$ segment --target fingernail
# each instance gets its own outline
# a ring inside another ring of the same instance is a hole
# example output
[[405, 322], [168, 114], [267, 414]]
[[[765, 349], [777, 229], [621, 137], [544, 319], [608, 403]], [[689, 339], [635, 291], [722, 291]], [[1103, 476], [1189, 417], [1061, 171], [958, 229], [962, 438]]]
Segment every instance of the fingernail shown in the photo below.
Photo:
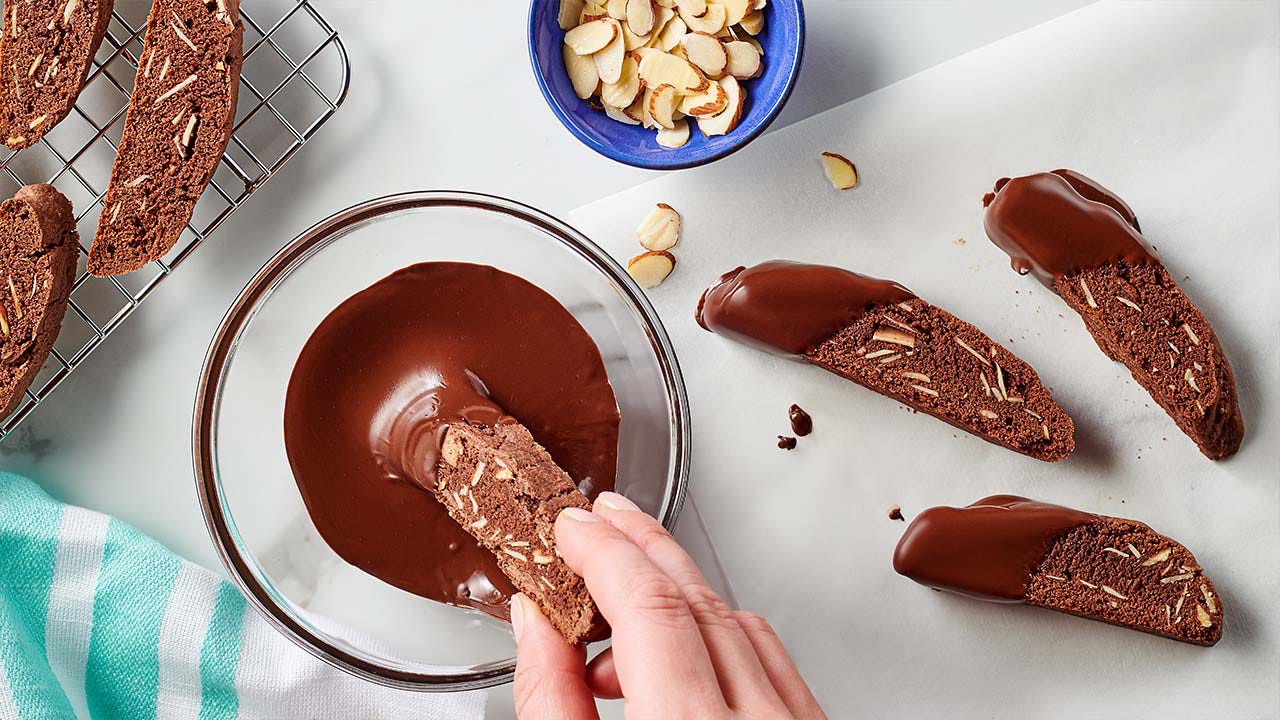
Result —
[[511, 597], [510, 607], [511, 623], [515, 637], [518, 643], [522, 632], [524, 605], [525, 600], [523, 594], [517, 593]]
[[603, 492], [598, 497], [595, 502], [611, 510], [630, 511], [638, 511], [640, 508], [626, 497], [616, 493], [610, 492]]
[[566, 517], [571, 520], [587, 523], [601, 522], [599, 518], [589, 511], [579, 508], [570, 507], [561, 511], [559, 517]]

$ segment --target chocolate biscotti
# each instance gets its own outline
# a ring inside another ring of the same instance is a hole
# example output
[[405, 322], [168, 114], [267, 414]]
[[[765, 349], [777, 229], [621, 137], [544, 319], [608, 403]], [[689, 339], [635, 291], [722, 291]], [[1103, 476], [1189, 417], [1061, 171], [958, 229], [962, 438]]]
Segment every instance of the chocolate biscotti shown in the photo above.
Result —
[[1091, 514], [1015, 496], [1002, 495], [985, 498], [963, 508], [935, 507], [922, 512], [909, 526], [896, 547], [893, 563], [897, 572], [927, 586], [990, 601], [1025, 603], [1203, 646], [1215, 645], [1222, 633], [1223, 606], [1215, 588], [1189, 550], [1138, 521]]
[[88, 262], [89, 271], [100, 276], [128, 273], [162, 256], [174, 246], [191, 217], [195, 204], [211, 179], [225, 151], [233, 127], [243, 52], [238, 0], [155, 0], [149, 17], [146, 35], [122, 136]]
[[501, 423], [489, 428], [459, 422], [448, 425], [442, 443], [433, 492], [453, 518], [495, 556], [502, 571], [520, 591], [536, 602], [550, 621], [571, 644], [599, 637], [605, 625], [581, 577], [572, 572], [555, 551], [554, 522], [560, 511], [570, 506], [590, 510], [591, 504], [562, 469], [519, 423]]
[[75, 278], [79, 244], [71, 203], [51, 185], [40, 184], [21, 187], [13, 197], [0, 205], [0, 316], [0, 418], [13, 410], [42, 367], [59, 333]]
[[71, 111], [92, 67], [92, 62], [110, 22], [114, 0], [12, 0], [4, 3], [3, 35], [0, 39], [0, 94], [5, 108], [0, 115], [0, 136], [11, 150], [20, 150], [36, 143]]
[[1219, 340], [1205, 317], [1180, 288], [1144, 240], [1132, 209], [1106, 188], [1071, 170], [1000, 180], [984, 199], [986, 231], [993, 242], [1011, 256], [1013, 267], [1021, 273], [1031, 272], [1080, 315], [1101, 349], [1109, 358], [1122, 363], [1208, 458], [1221, 459], [1238, 451], [1244, 431], [1233, 374]]
[[1046, 462], [1065, 459], [1074, 450], [1074, 423], [1042, 384], [1033, 368], [972, 325], [919, 298], [898, 283], [866, 277], [839, 268], [775, 261], [732, 271], [702, 295], [696, 316], [703, 328], [773, 353], [799, 358], [1001, 446]]

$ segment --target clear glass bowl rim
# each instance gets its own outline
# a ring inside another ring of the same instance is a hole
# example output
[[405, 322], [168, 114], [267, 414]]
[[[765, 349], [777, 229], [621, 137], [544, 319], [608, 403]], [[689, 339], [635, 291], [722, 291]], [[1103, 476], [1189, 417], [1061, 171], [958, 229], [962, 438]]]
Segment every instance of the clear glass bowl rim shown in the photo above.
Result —
[[442, 190], [406, 192], [372, 199], [341, 210], [304, 231], [266, 262], [232, 303], [213, 338], [203, 364], [195, 401], [192, 436], [195, 479], [204, 519], [217, 551], [233, 581], [252, 606], [280, 632], [311, 655], [353, 675], [378, 684], [402, 689], [437, 692], [474, 690], [510, 682], [514, 674], [514, 659], [474, 667], [466, 673], [441, 675], [409, 672], [376, 664], [338, 648], [312, 632], [275, 601], [251, 569], [251, 563], [236, 540], [229, 509], [223, 499], [216, 452], [218, 413], [227, 373], [243, 332], [275, 288], [303, 263], [357, 225], [381, 217], [427, 207], [461, 207], [494, 212], [522, 221], [566, 246], [611, 281], [641, 318], [662, 373], [671, 414], [672, 446], [670, 460], [671, 474], [658, 518], [668, 530], [673, 530], [688, 491], [691, 435], [688, 399], [676, 355], [666, 330], [646, 296], [619, 264], [575, 228], [537, 209], [509, 199], [480, 193]]

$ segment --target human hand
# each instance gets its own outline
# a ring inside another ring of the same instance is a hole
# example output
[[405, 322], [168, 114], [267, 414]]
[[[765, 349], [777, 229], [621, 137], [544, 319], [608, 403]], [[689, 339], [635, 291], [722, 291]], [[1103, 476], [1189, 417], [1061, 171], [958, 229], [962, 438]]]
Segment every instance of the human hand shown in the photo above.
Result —
[[532, 601], [519, 594], [512, 599], [512, 621], [518, 645], [514, 691], [517, 714], [521, 719], [597, 720], [594, 697], [625, 698], [628, 719], [666, 718], [826, 718], [773, 629], [758, 615], [732, 610], [710, 587], [688, 555], [658, 522], [621, 495], [604, 492], [595, 502], [593, 512], [572, 508], [562, 511], [556, 522], [557, 549], [570, 568], [582, 576], [599, 609], [612, 627], [612, 647], [586, 665], [584, 648], [569, 646]]

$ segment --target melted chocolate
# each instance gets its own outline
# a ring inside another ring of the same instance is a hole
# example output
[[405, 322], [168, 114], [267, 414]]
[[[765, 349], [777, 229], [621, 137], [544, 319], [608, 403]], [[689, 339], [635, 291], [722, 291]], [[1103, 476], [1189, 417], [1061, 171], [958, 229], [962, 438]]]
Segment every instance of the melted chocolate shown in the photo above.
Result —
[[778, 435], [777, 448], [788, 450], [792, 450], [796, 448], [797, 444], [797, 439], [794, 437]]
[[1084, 270], [1120, 262], [1132, 265], [1159, 264], [1153, 252], [1139, 233], [1137, 218], [1127, 204], [1108, 190], [1085, 176], [1070, 170], [1057, 170], [1013, 179], [1003, 178], [996, 183], [994, 192], [984, 197], [986, 231], [991, 241], [1011, 256], [1011, 266], [1021, 274], [1032, 273], [1052, 290], [1055, 280]]
[[930, 587], [952, 591], [979, 599], [1003, 602], [1023, 602], [1030, 574], [1046, 555], [1054, 541], [1073, 528], [1092, 521], [1096, 516], [1068, 508], [1008, 495], [997, 495], [982, 499], [965, 508], [935, 507], [924, 511], [910, 524], [897, 545], [893, 561], [896, 572]]
[[769, 261], [749, 268], [739, 267], [721, 277], [717, 283], [702, 294], [695, 317], [704, 329], [771, 353], [797, 357], [860, 317], [871, 307], [908, 301], [916, 296], [896, 282], [868, 277], [835, 267], [780, 261]]
[[515, 591], [490, 554], [452, 520], [423, 484], [432, 483], [444, 424], [461, 419], [490, 426], [516, 416], [590, 497], [614, 487], [619, 414], [599, 351], [586, 331], [556, 299], [526, 281], [488, 266], [444, 262], [421, 264], [402, 269], [346, 300], [320, 323], [298, 357], [287, 391], [284, 422], [286, 448], [292, 470], [314, 524], [332, 549], [352, 564], [389, 583], [421, 596], [506, 617], [508, 597]]
[[788, 413], [790, 424], [795, 435], [803, 437], [809, 435], [813, 429], [813, 424], [811, 416], [798, 405], [794, 404], [790, 406]]

